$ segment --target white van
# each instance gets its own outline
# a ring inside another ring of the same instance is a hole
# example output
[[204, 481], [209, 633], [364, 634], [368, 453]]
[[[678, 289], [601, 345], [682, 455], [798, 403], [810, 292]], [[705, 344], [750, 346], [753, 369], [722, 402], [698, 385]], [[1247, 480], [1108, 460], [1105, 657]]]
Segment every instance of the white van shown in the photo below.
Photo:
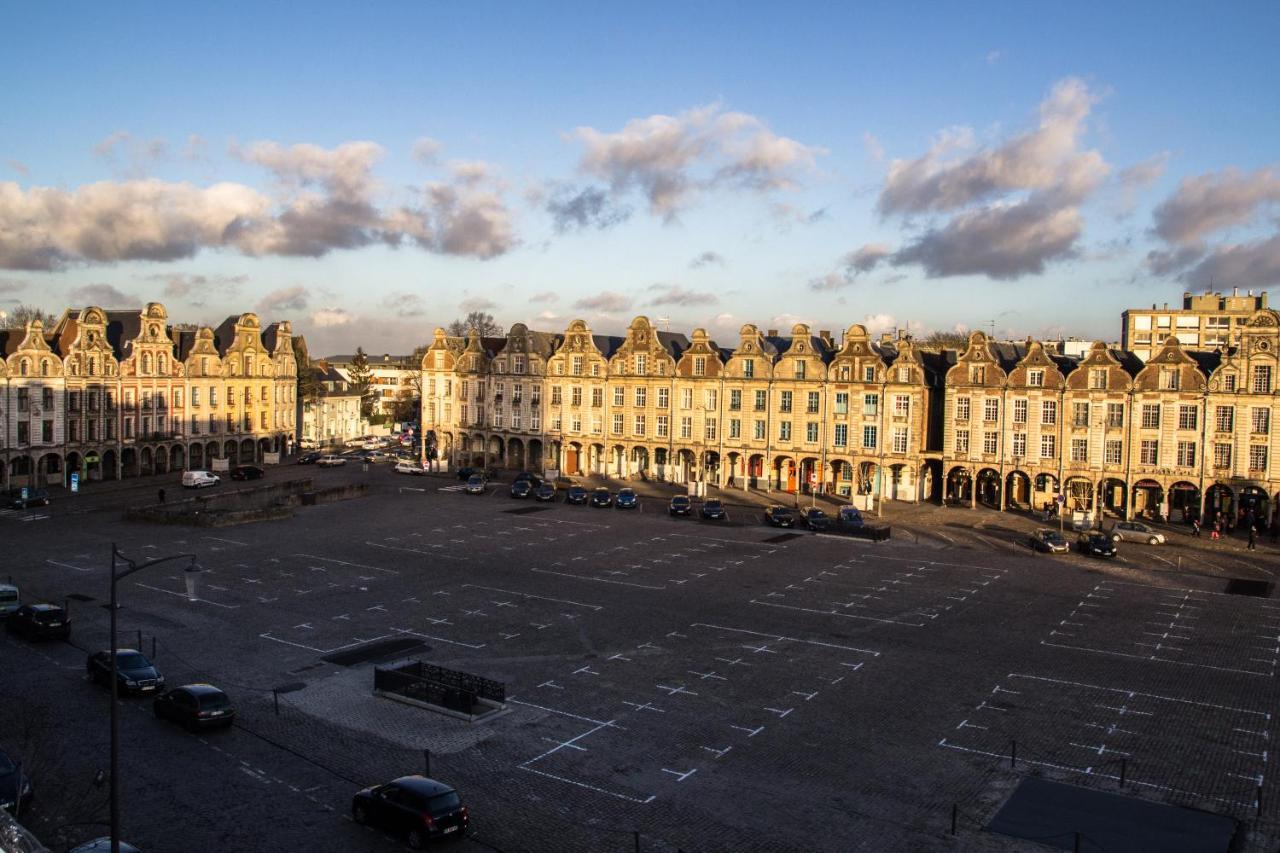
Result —
[[220, 478], [211, 472], [196, 470], [194, 471], [184, 471], [182, 478], [182, 486], [188, 488], [199, 488], [216, 485], [220, 482]]
[[0, 617], [8, 616], [20, 606], [19, 591], [18, 587], [7, 584], [0, 584]]

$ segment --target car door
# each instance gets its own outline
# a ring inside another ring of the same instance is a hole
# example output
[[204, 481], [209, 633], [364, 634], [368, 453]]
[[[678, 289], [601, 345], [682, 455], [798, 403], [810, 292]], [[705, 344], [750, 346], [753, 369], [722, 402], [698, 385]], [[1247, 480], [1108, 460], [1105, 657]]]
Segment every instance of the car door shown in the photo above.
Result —
[[386, 815], [384, 826], [398, 833], [406, 833], [417, 820], [418, 815], [413, 809], [413, 795], [407, 791], [394, 787], [388, 789], [388, 795], [385, 801]]

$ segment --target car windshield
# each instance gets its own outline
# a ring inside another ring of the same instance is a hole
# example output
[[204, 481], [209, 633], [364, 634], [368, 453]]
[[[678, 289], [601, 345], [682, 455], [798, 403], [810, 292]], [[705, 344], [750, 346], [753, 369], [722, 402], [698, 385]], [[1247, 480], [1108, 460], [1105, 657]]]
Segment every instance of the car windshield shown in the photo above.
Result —
[[779, 507], [772, 510], [772, 514], [777, 517], [783, 517], [791, 515], [791, 511], [785, 508]]
[[54, 609], [50, 610], [36, 610], [33, 615], [36, 622], [49, 622], [60, 621], [63, 617], [63, 611], [60, 609]]
[[124, 653], [119, 653], [117, 659], [117, 669], [124, 670], [135, 670], [145, 668], [150, 666], [149, 662], [142, 653], [134, 652], [126, 652]]
[[681, 506], [690, 504], [689, 498], [685, 497], [681, 497], [677, 496], [672, 498], [672, 504]]
[[707, 509], [717, 509], [721, 508], [721, 502], [718, 500], [709, 500], [704, 503], [704, 507]]
[[460, 796], [455, 792], [451, 791], [431, 798], [428, 802], [428, 811], [434, 816], [440, 816], [445, 815], [459, 808], [461, 805]]
[[576, 495], [581, 495], [586, 493], [584, 488], [579, 487], [575, 486], [570, 488], [570, 492]]
[[808, 516], [812, 519], [825, 518], [825, 512], [819, 509], [810, 509], [808, 512]]
[[1047, 541], [1055, 543], [1063, 541], [1062, 535], [1056, 532], [1049, 531], [1044, 534], [1043, 538]]

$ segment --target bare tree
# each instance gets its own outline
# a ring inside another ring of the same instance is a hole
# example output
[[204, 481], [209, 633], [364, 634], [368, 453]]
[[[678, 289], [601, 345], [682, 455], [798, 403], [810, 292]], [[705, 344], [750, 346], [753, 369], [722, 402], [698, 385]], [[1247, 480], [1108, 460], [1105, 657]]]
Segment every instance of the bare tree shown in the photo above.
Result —
[[921, 347], [934, 350], [951, 349], [965, 349], [968, 344], [968, 333], [956, 331], [934, 331], [919, 342]]
[[30, 321], [39, 320], [47, 326], [56, 319], [50, 314], [38, 307], [24, 304], [20, 304], [6, 312], [0, 312], [5, 315], [0, 317], [0, 328], [15, 329], [25, 329]]
[[503, 327], [495, 321], [493, 315], [482, 311], [472, 311], [463, 318], [454, 320], [446, 329], [449, 335], [457, 337], [464, 337], [474, 330], [482, 337], [492, 337], [501, 336], [505, 333]]

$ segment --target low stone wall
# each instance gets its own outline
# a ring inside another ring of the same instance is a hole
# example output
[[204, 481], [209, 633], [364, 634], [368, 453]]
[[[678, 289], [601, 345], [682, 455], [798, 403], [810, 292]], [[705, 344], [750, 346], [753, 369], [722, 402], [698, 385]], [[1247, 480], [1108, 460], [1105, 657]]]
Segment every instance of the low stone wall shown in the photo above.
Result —
[[364, 484], [339, 485], [319, 490], [313, 489], [313, 481], [310, 477], [245, 487], [213, 494], [199, 494], [181, 499], [126, 509], [124, 516], [126, 520], [200, 527], [223, 527], [292, 517], [297, 506], [339, 501], [365, 496], [369, 488]]

